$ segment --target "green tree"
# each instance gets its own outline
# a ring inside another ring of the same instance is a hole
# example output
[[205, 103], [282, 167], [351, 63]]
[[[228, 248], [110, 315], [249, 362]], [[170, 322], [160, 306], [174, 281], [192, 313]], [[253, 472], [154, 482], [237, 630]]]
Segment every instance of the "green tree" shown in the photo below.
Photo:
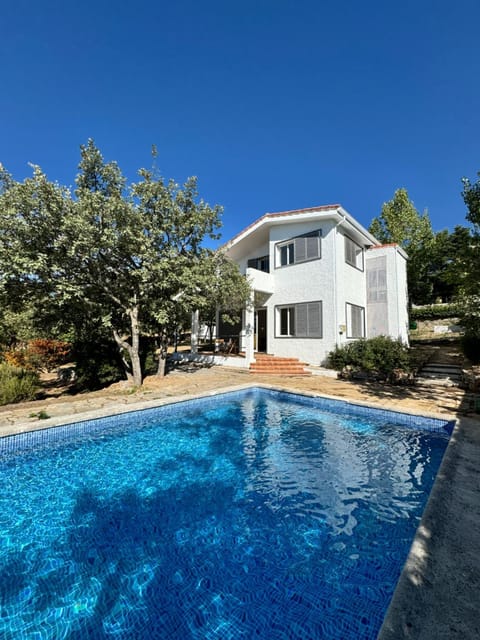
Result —
[[469, 242], [458, 255], [457, 267], [454, 274], [460, 285], [460, 299], [463, 310], [462, 321], [466, 330], [466, 336], [474, 350], [476, 359], [480, 361], [480, 171], [478, 180], [473, 183], [467, 178], [463, 178], [463, 188], [462, 195], [467, 208], [466, 218], [472, 225], [472, 229]]
[[429, 255], [431, 254], [434, 242], [434, 235], [429, 217], [427, 212], [420, 214], [410, 200], [406, 189], [402, 188], [395, 191], [394, 196], [390, 201], [384, 203], [380, 215], [372, 220], [369, 230], [381, 243], [397, 243], [406, 251], [409, 257], [407, 265], [407, 274], [410, 302], [419, 304], [432, 301], [432, 294], [433, 290], [431, 278], [429, 274]]
[[249, 302], [251, 293], [251, 286], [245, 277], [241, 275], [236, 264], [226, 256], [221, 250], [220, 250], [212, 253], [197, 266], [196, 281], [199, 294], [196, 299], [196, 305], [200, 312], [201, 318], [209, 328], [211, 341], [213, 327], [216, 321], [216, 316], [218, 309], [222, 313], [222, 321], [234, 324], [240, 320], [242, 311]]
[[477, 181], [472, 184], [468, 178], [462, 178], [463, 186], [462, 196], [467, 207], [466, 219], [474, 226], [474, 233], [478, 235], [480, 232], [480, 172], [476, 173], [478, 177]]
[[18, 184], [3, 168], [0, 178], [0, 294], [2, 309], [2, 323], [8, 328], [16, 315], [23, 325], [13, 332], [9, 331], [12, 340], [36, 337], [43, 322], [43, 316], [47, 316], [46, 310], [52, 308], [58, 300], [53, 281], [57, 276], [56, 264], [59, 232], [66, 209], [72, 207], [71, 198], [67, 189], [50, 182], [37, 166], [33, 166], [33, 176]]
[[429, 268], [428, 272], [432, 287], [432, 301], [439, 299], [444, 302], [450, 302], [456, 300], [459, 296], [465, 257], [469, 253], [471, 242], [471, 232], [469, 228], [457, 225], [453, 232], [443, 230], [435, 234], [433, 243], [428, 257], [429, 261]]
[[34, 167], [33, 176], [18, 184], [3, 172], [0, 196], [0, 286], [17, 288], [19, 298], [34, 300], [38, 309], [64, 309], [83, 318], [90, 316], [111, 332], [122, 354], [127, 377], [140, 386], [143, 376], [140, 358], [140, 335], [160, 335], [163, 345], [169, 327], [180, 307], [193, 309], [201, 296], [202, 282], [196, 284], [204, 262], [211, 253], [201, 246], [206, 237], [217, 239], [222, 207], [211, 207], [198, 197], [196, 178], [189, 178], [182, 187], [171, 180], [167, 182], [154, 170], [140, 169], [139, 181], [128, 187], [117, 163], [105, 161], [93, 141], [89, 140], [81, 149], [81, 158], [74, 196], [67, 189], [48, 180], [38, 167]]

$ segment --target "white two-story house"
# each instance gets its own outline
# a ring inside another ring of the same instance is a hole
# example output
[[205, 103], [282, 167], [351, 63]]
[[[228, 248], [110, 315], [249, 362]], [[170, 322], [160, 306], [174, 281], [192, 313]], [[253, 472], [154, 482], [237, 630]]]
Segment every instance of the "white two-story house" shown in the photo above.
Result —
[[408, 328], [406, 264], [407, 256], [398, 245], [382, 245], [339, 204], [305, 209], [266, 214], [238, 234], [224, 246], [225, 253], [239, 265], [240, 269], [249, 279], [253, 289], [252, 305], [244, 311], [241, 327], [219, 327], [219, 335], [237, 333], [240, 347], [249, 362], [254, 360], [256, 351], [278, 356], [299, 358], [303, 362], [316, 365], [325, 364], [329, 351], [353, 339], [386, 335], [408, 342]]

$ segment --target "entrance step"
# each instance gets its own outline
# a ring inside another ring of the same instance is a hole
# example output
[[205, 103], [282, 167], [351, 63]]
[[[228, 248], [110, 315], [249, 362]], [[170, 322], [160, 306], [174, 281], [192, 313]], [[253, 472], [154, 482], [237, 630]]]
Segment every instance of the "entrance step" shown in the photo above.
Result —
[[311, 372], [305, 369], [305, 363], [300, 362], [298, 358], [286, 358], [274, 356], [266, 354], [256, 354], [256, 361], [250, 364], [250, 373], [270, 375], [306, 376], [311, 375]]

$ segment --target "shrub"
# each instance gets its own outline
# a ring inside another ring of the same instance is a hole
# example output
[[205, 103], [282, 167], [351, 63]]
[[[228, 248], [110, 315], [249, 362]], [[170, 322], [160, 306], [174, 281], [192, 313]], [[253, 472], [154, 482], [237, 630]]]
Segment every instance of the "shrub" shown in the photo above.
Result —
[[454, 318], [460, 316], [460, 306], [456, 304], [443, 304], [441, 305], [431, 305], [419, 307], [413, 307], [409, 312], [410, 320], [429, 320], [450, 318]]
[[7, 350], [3, 353], [3, 357], [6, 363], [12, 367], [32, 370], [34, 368], [27, 362], [25, 350], [24, 348], [12, 348]]
[[34, 399], [36, 394], [39, 382], [38, 375], [34, 372], [23, 369], [18, 367], [14, 367], [6, 363], [0, 364], [0, 405], [3, 405], [28, 400]]
[[28, 342], [27, 350], [33, 362], [36, 362], [38, 368], [46, 370], [48, 372], [52, 371], [67, 361], [71, 352], [71, 346], [68, 342], [52, 339], [35, 339]]
[[338, 371], [342, 371], [347, 366], [357, 371], [377, 372], [386, 378], [392, 378], [394, 370], [399, 369], [407, 372], [411, 370], [411, 361], [408, 347], [400, 341], [384, 336], [378, 336], [374, 338], [358, 340], [337, 348], [329, 354], [329, 365]]
[[71, 345], [63, 341], [52, 339], [42, 339], [29, 340], [25, 346], [17, 347], [10, 349], [4, 353], [4, 358], [7, 363], [13, 366], [35, 371], [39, 371], [43, 370], [50, 372], [66, 362], [71, 353]]

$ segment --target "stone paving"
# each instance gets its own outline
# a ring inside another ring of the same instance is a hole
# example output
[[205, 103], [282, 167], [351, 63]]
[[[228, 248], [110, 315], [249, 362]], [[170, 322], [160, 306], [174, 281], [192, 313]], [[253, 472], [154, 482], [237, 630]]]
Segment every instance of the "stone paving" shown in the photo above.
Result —
[[[261, 375], [224, 367], [213, 367], [188, 370], [175, 370], [163, 378], [148, 377], [140, 389], [133, 391], [124, 383], [118, 383], [104, 390], [74, 395], [69, 395], [58, 390], [59, 395], [36, 401], [0, 407], [0, 436], [8, 434], [76, 421], [88, 415], [106, 415], [135, 409], [142, 406], [165, 402], [174, 398], [215, 392], [239, 385], [260, 383], [307, 393], [331, 396], [369, 403], [382, 407], [425, 414], [466, 415], [474, 409], [474, 397], [457, 388], [442, 389], [417, 389], [413, 387], [391, 387], [375, 383], [356, 383], [319, 375], [306, 377]], [[46, 419], [37, 418], [40, 412], [50, 417]]]

